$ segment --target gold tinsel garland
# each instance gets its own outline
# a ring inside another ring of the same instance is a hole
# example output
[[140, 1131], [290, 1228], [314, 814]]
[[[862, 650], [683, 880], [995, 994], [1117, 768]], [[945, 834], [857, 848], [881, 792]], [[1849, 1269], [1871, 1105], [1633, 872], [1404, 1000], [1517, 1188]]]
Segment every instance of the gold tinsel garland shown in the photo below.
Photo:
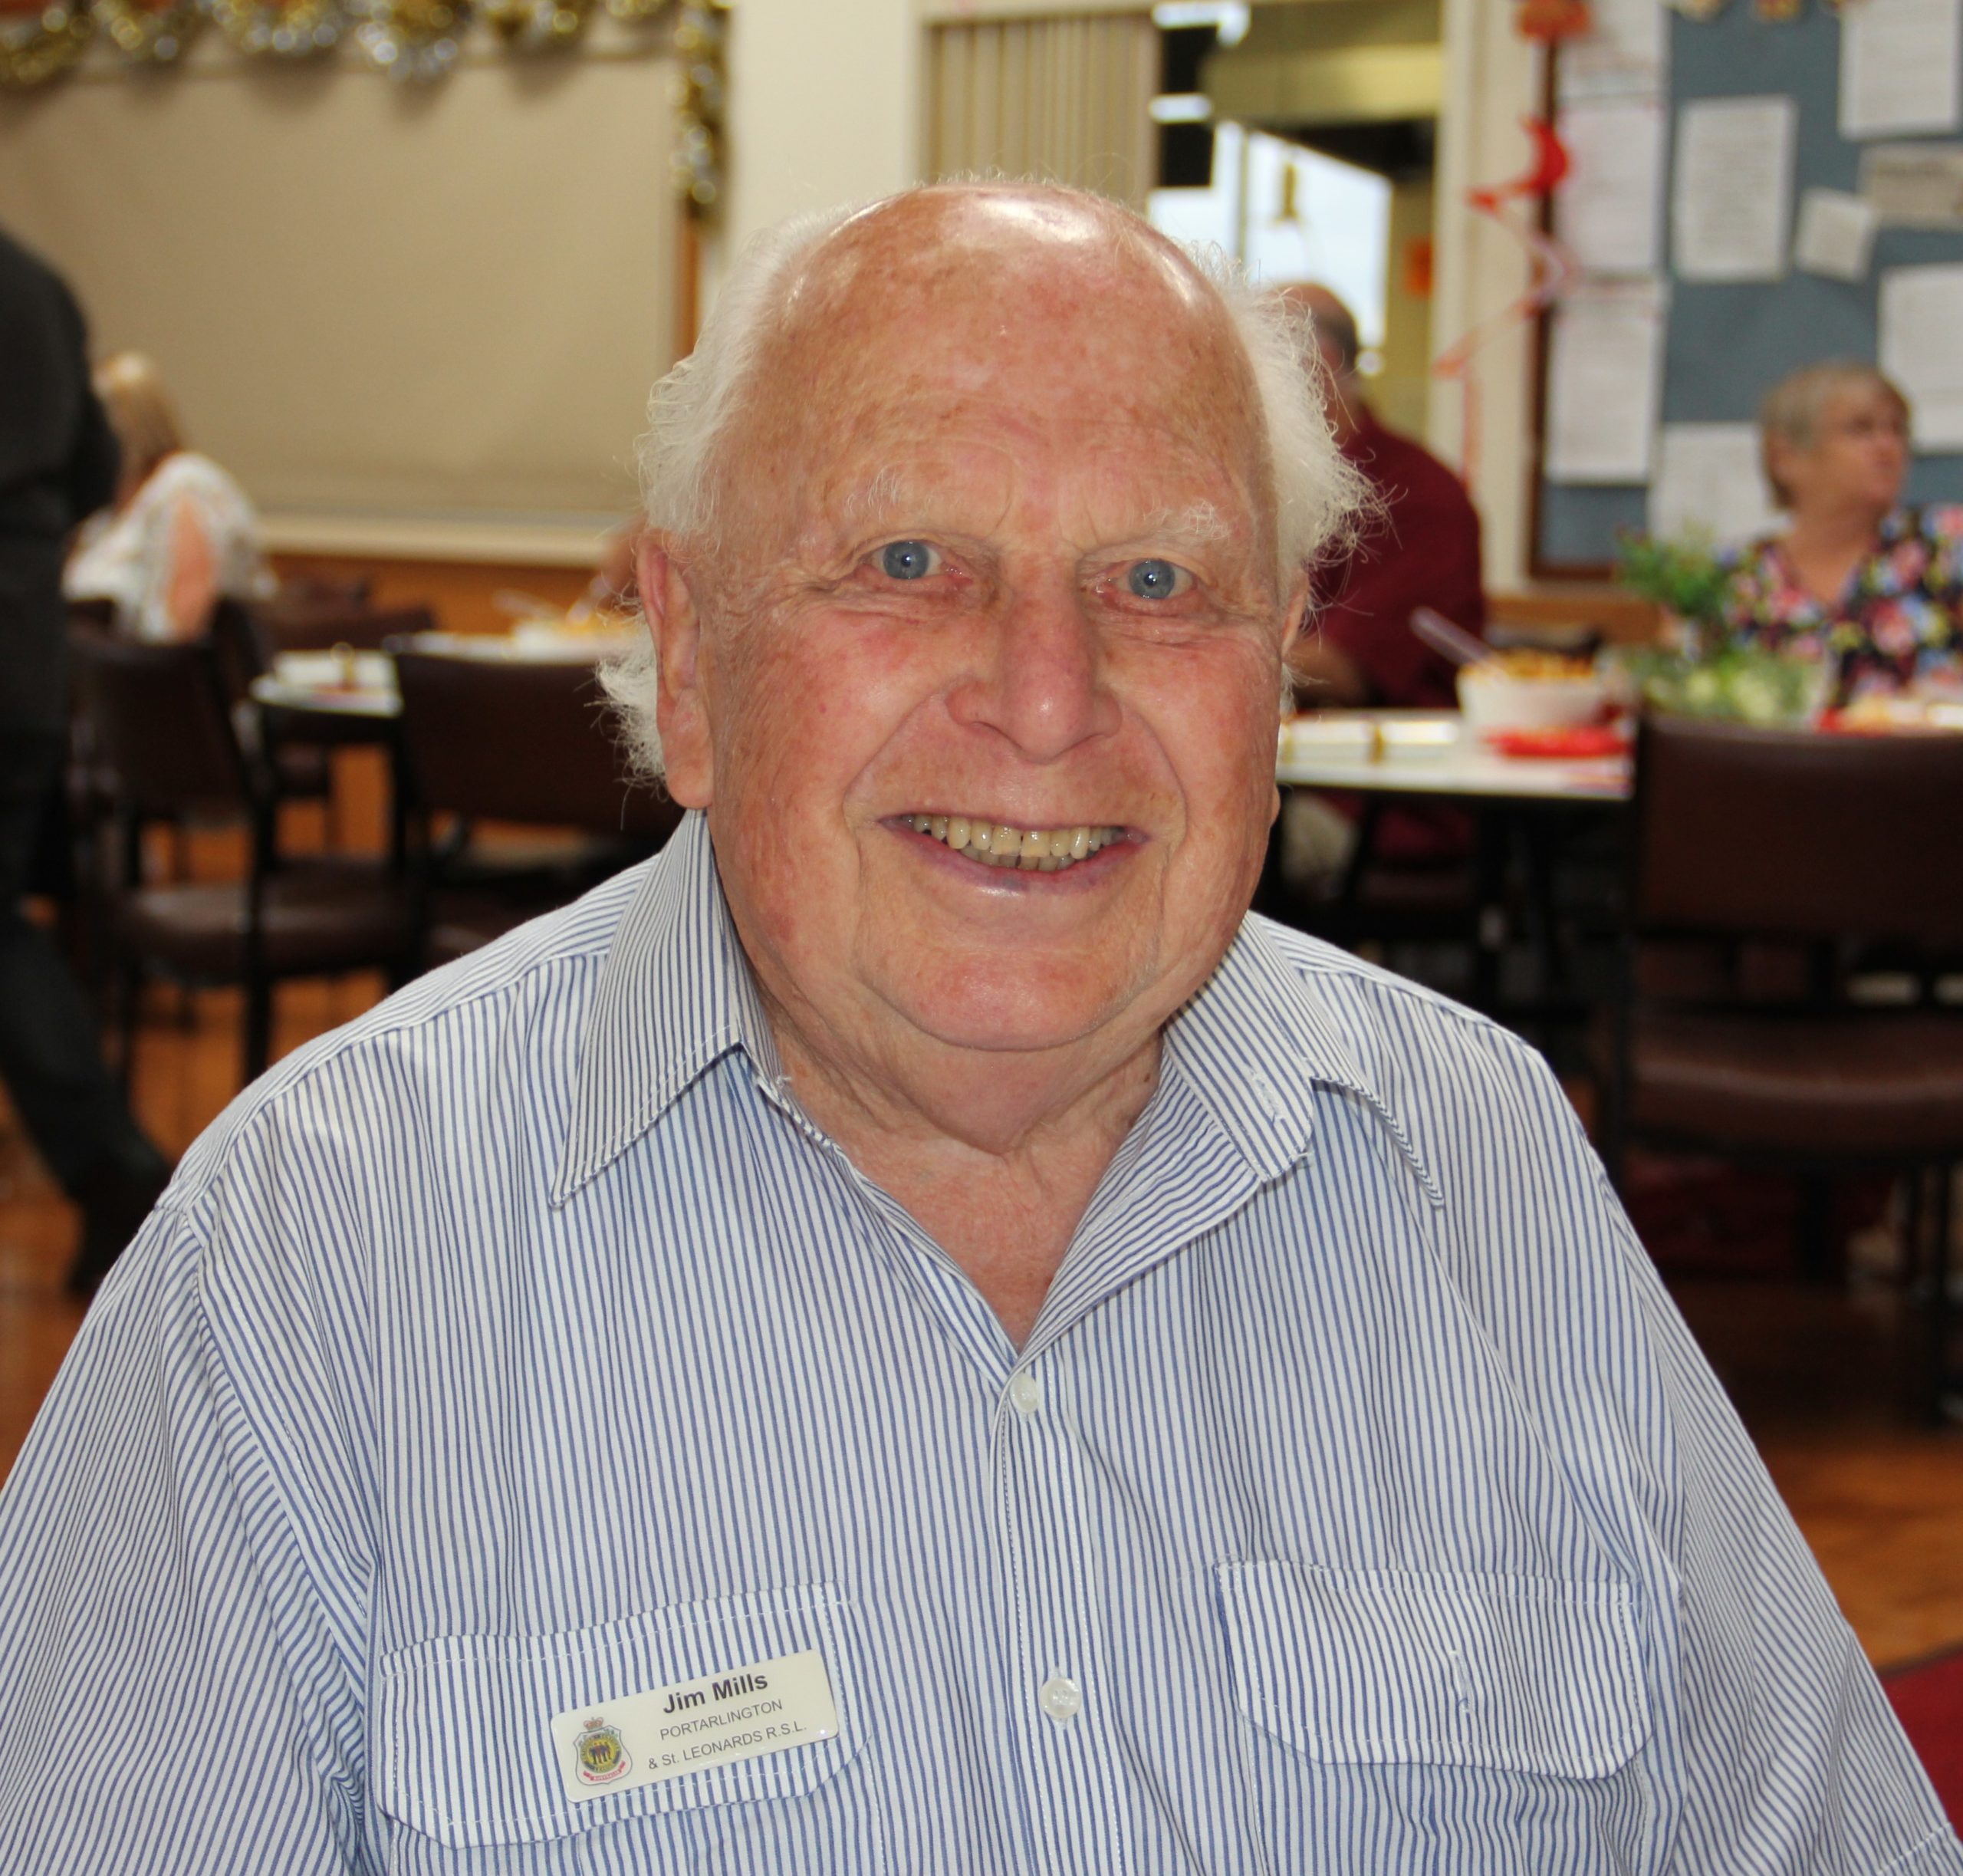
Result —
[[591, 0], [487, 0], [482, 9], [485, 19], [508, 47], [518, 51], [544, 51], [569, 46], [580, 37], [590, 15]]
[[0, 86], [21, 90], [44, 84], [66, 70], [81, 55], [94, 31], [94, 20], [81, 0], [54, 0], [37, 13], [28, 15], [10, 13], [0, 15]]
[[343, 36], [347, 21], [339, 0], [206, 0], [211, 15], [223, 36], [235, 49], [248, 56], [285, 61], [311, 59], [332, 49]]
[[207, 21], [208, 12], [200, 0], [164, 0], [163, 4], [147, 3], [147, 0], [91, 0], [90, 11], [121, 52], [132, 62], [141, 64], [169, 64], [178, 59]]
[[[461, 39], [478, 11], [506, 48], [521, 53], [569, 46], [581, 37], [598, 0], [51, 0], [31, 14], [0, 12], [0, 86], [25, 90], [46, 83], [67, 71], [84, 51], [98, 25], [132, 62], [160, 65], [176, 61], [209, 18], [233, 49], [248, 58], [283, 61], [310, 60], [334, 48], [350, 30], [369, 60], [393, 76], [418, 79], [439, 77], [456, 62]], [[646, 25], [671, 15], [677, 20], [677, 42], [701, 39], [700, 18], [721, 14], [721, 5], [676, 5], [676, 0], [603, 0], [609, 15], [630, 25]], [[702, 120], [691, 114], [692, 131]]]
[[355, 38], [371, 63], [398, 81], [428, 82], [444, 76], [456, 62], [462, 35], [472, 18], [472, 0], [348, 0], [349, 12], [356, 21]]

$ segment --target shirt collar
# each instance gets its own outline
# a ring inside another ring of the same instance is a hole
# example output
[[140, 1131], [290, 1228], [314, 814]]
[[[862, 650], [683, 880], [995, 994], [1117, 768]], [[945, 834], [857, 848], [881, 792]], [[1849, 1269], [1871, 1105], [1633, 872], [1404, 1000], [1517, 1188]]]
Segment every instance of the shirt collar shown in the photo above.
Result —
[[[652, 1126], [692, 1082], [732, 1049], [744, 1050], [761, 1081], [776, 1084], [781, 1065], [721, 887], [704, 816], [691, 811], [643, 878], [618, 927], [583, 1029], [568, 1131], [551, 1195], [562, 1205]], [[1179, 1073], [1261, 1178], [1278, 1177], [1304, 1155], [1312, 1137], [1317, 1090], [1332, 1087], [1360, 1101], [1383, 1123], [1435, 1203], [1441, 1196], [1399, 1112], [1361, 1067], [1343, 1032], [1304, 973], [1284, 955], [1265, 920], [1250, 917], [1212, 976], [1168, 1026], [1167, 1071]]]
[[1285, 954], [1268, 920], [1250, 916], [1212, 977], [1168, 1028], [1167, 1063], [1185, 1078], [1261, 1177], [1277, 1178], [1306, 1154], [1313, 1140], [1317, 1106], [1330, 1088], [1359, 1101], [1383, 1124], [1433, 1203], [1443, 1203], [1442, 1195], [1400, 1111], [1380, 1078], [1368, 1072], [1327, 999], [1307, 974]]
[[705, 816], [691, 811], [645, 874], [618, 926], [583, 1028], [568, 1131], [552, 1189], [552, 1203], [562, 1205], [650, 1127], [694, 1081], [732, 1049], [743, 1048], [761, 1077], [774, 1083], [781, 1073], [779, 1058], [720, 884]]

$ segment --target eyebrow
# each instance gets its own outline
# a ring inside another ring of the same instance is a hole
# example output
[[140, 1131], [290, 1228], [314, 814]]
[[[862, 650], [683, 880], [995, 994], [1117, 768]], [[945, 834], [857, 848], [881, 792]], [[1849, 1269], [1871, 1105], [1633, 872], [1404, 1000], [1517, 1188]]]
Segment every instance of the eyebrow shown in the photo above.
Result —
[[[910, 498], [922, 502], [929, 499], [932, 479], [912, 476], [899, 466], [889, 465], [844, 499], [838, 511], [843, 519], [856, 524], [873, 521], [904, 510]], [[1181, 506], [1159, 508], [1143, 518], [1134, 532], [1139, 538], [1162, 535], [1209, 545], [1229, 539], [1235, 532], [1216, 503], [1203, 498]]]

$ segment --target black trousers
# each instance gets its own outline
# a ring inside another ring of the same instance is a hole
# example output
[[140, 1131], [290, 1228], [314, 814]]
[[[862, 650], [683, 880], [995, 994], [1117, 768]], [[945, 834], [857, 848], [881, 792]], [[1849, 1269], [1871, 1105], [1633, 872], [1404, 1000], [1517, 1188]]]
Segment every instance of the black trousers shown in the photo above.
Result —
[[59, 734], [0, 724], [0, 1075], [29, 1134], [57, 1180], [74, 1196], [104, 1178], [143, 1181], [159, 1177], [166, 1163], [135, 1122], [102, 1057], [95, 1023], [81, 988], [47, 933], [25, 917], [22, 904], [48, 791], [58, 784], [65, 749]]

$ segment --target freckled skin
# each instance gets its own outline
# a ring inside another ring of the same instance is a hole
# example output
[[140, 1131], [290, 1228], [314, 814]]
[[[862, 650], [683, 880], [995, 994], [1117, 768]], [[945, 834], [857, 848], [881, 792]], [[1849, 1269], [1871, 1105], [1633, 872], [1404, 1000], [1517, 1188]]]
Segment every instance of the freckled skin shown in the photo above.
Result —
[[[1156, 1082], [1159, 1029], [1210, 973], [1248, 905], [1275, 808], [1272, 758], [1289, 596], [1275, 590], [1271, 494], [1254, 394], [1223, 310], [1172, 252], [1073, 198], [1008, 189], [936, 189], [900, 198], [850, 222], [807, 262], [725, 465], [718, 551], [653, 541], [640, 577], [663, 659], [663, 739], [677, 798], [706, 810], [729, 903], [801, 1099], [975, 1276], [1014, 1334], [1025, 1329], [1102, 1170]], [[998, 875], [958, 859], [903, 827], [914, 812], [992, 817], [1020, 827], [1122, 826], [1129, 838], [1095, 864], [1056, 875]], [[1129, 575], [1146, 558], [1183, 570], [1172, 598], [1140, 598]], [[928, 545], [927, 577], [893, 579], [880, 550], [897, 539]], [[948, 1180], [1008, 1168], [996, 1203], [949, 1198]]]

